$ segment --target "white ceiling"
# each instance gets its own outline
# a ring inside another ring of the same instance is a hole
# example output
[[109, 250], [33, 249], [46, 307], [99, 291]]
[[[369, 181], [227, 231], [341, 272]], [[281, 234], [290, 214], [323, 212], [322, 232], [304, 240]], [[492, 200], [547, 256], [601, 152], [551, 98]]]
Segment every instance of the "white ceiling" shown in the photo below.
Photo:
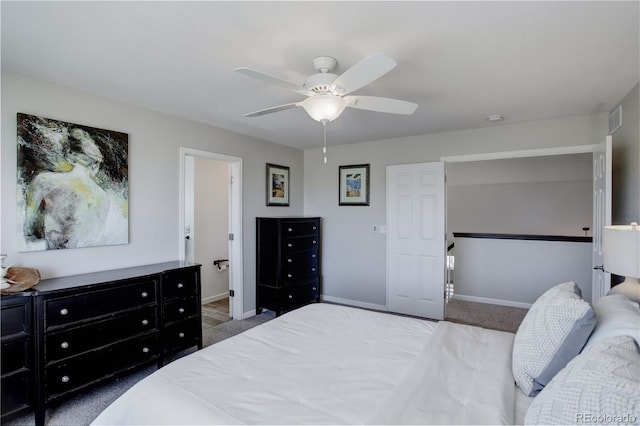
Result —
[[337, 75], [371, 54], [381, 52], [399, 62], [394, 70], [353, 94], [397, 98], [419, 104], [415, 115], [404, 116], [349, 109], [328, 126], [328, 144], [333, 145], [489, 126], [485, 118], [492, 114], [505, 115], [503, 124], [608, 111], [640, 80], [639, 1], [441, 2], [398, 1], [314, 2], [21, 2], [1, 1], [1, 55], [3, 68], [263, 139], [305, 149], [321, 145], [322, 127], [299, 108], [253, 118], [242, 117], [244, 113], [304, 99], [302, 95], [237, 74], [233, 69], [245, 65], [300, 84], [314, 71], [311, 62], [315, 56], [330, 55], [338, 59]]

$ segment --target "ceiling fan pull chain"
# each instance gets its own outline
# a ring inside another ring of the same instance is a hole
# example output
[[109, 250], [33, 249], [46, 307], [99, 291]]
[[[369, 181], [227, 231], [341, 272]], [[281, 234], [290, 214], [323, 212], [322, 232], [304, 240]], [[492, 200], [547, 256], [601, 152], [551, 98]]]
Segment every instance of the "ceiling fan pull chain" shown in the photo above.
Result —
[[324, 141], [323, 146], [324, 164], [328, 163], [327, 162], [326, 149], [326, 125], [327, 121], [323, 119], [322, 123], [323, 127]]

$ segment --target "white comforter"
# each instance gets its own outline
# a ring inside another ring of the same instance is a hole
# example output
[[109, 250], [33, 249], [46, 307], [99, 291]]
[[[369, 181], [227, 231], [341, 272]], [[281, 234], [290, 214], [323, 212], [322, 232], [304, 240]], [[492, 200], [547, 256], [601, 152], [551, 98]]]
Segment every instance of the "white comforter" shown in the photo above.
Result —
[[443, 322], [437, 323], [413, 318], [327, 304], [313, 304], [292, 312], [169, 364], [135, 385], [95, 419], [94, 425], [157, 424], [482, 424], [514, 424], [514, 385], [511, 370], [511, 351], [514, 334]]

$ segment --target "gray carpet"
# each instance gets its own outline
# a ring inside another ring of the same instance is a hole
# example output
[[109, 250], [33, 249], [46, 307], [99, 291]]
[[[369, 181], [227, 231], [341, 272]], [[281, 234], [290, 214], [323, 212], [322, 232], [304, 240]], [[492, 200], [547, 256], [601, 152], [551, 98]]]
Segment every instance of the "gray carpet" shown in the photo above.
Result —
[[271, 311], [264, 311], [261, 315], [257, 315], [244, 320], [232, 320], [211, 328], [203, 329], [203, 344], [205, 347], [220, 341], [254, 327], [267, 321], [275, 317], [275, 314]]
[[454, 297], [447, 303], [445, 320], [453, 322], [477, 326], [501, 331], [505, 331], [515, 333], [527, 312], [527, 309], [488, 304], [464, 301], [459, 300]]
[[[68, 400], [47, 409], [46, 426], [65, 426], [88, 425], [95, 419], [100, 412], [137, 382], [156, 370], [155, 365], [153, 365], [109, 383], [85, 391]], [[515, 332], [527, 310], [522, 309], [460, 301], [455, 299], [448, 302], [446, 320], [505, 331]], [[225, 322], [213, 327], [203, 328], [203, 345], [208, 346], [268, 321], [274, 317], [273, 312], [266, 311], [262, 314], [241, 321], [235, 320]], [[35, 425], [34, 416], [29, 414], [1, 423], [8, 426]], [[176, 359], [195, 351], [195, 347], [175, 355], [172, 359]]]

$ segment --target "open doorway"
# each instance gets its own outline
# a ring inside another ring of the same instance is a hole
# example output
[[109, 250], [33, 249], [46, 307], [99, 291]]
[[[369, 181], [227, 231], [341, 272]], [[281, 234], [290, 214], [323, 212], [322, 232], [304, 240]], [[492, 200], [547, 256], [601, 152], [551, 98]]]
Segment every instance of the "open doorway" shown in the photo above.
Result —
[[[475, 164], [484, 171], [480, 179], [477, 174], [473, 177], [474, 184], [493, 177], [500, 169], [497, 165], [499, 161], [510, 160], [508, 168], [511, 176], [516, 176], [519, 181], [489, 185], [488, 189], [500, 192], [500, 197], [479, 190], [477, 185], [460, 192], [458, 198], [466, 200], [464, 205], [457, 204], [458, 212], [452, 212], [451, 205], [447, 206], [447, 232], [458, 231], [477, 233], [474, 229], [452, 229], [461, 224], [490, 230], [482, 235], [464, 235], [470, 238], [496, 238], [501, 234], [539, 234], [554, 237], [559, 241], [565, 239], [574, 247], [580, 238], [588, 239], [589, 246], [581, 250], [578, 280], [586, 299], [597, 298], [602, 291], [595, 289], [606, 285], [596, 286], [597, 277], [592, 272], [593, 267], [602, 263], [590, 254], [599, 251], [599, 230], [610, 221], [610, 193], [610, 176], [600, 179], [609, 183], [595, 196], [597, 176], [610, 174], [610, 137], [601, 144], [445, 157], [441, 158], [447, 165], [448, 175], [456, 163]], [[468, 299], [482, 299], [509, 306], [519, 306], [513, 303], [525, 302], [530, 304], [534, 300], [520, 300], [516, 298], [493, 296], [489, 299], [469, 291]], [[512, 265], [496, 254], [498, 265], [481, 264], [483, 268], [494, 271], [491, 283], [493, 287], [497, 286], [496, 270], [506, 270], [506, 264]], [[455, 193], [449, 185], [455, 183], [455, 179], [448, 180], [447, 195], [449, 204], [455, 201]], [[498, 209], [501, 214], [490, 214], [478, 208]], [[456, 274], [452, 262], [450, 275], [456, 288]], [[464, 221], [454, 213], [465, 213], [471, 220]], [[478, 274], [472, 274], [474, 283], [483, 280]], [[492, 222], [499, 222], [500, 229], [492, 229]], [[535, 277], [541, 274], [524, 274], [511, 274]], [[510, 219], [517, 228], [508, 228]], [[559, 269], [568, 274], [568, 265]], [[501, 197], [506, 201], [502, 204], [495, 202]], [[562, 208], [546, 211], [555, 205]], [[511, 235], [512, 239], [517, 240], [518, 235]], [[492, 200], [490, 205], [481, 201]], [[483, 253], [489, 253], [485, 246]], [[486, 222], [478, 222], [479, 217]], [[572, 252], [573, 257], [579, 256]]]
[[181, 182], [180, 259], [202, 264], [202, 304], [212, 302], [219, 307], [228, 306], [228, 315], [234, 319], [243, 319], [242, 242], [241, 227], [242, 213], [241, 202], [242, 190], [241, 173], [242, 159], [212, 152], [180, 148], [181, 165]]

